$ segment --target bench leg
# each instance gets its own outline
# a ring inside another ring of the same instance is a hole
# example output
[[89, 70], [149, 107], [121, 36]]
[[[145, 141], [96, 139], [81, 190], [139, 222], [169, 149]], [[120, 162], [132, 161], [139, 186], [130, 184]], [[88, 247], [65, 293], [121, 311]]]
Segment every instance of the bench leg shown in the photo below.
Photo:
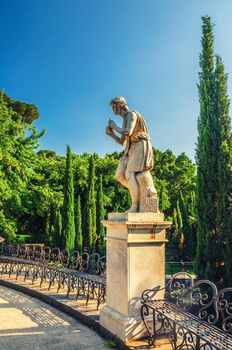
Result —
[[173, 349], [176, 350], [177, 348], [177, 340], [176, 325], [174, 321], [173, 324]]
[[153, 317], [152, 321], [153, 331], [152, 333], [151, 331], [146, 320], [146, 316], [147, 318], [150, 314], [151, 309], [145, 304], [143, 304], [141, 308], [141, 317], [148, 334], [148, 340], [149, 346], [155, 346], [156, 340], [156, 333], [155, 314], [155, 310], [152, 310]]
[[[177, 339], [176, 326], [175, 322], [170, 320], [162, 311], [162, 309], [160, 313], [159, 310], [155, 310], [157, 315], [156, 320], [157, 321], [159, 322], [159, 325], [157, 325], [157, 328], [154, 328], [154, 334], [155, 340], [158, 336], [159, 335], [165, 335], [169, 341], [171, 345], [173, 350], [181, 349], [183, 348], [178, 349], [180, 348], [177, 347]], [[192, 347], [191, 350], [193, 350]], [[184, 347], [183, 350], [185, 349]]]
[[76, 283], [77, 281], [76, 288], [77, 291], [76, 296], [76, 300], [77, 300], [80, 294], [80, 279], [78, 275], [77, 279]]
[[91, 292], [90, 287], [90, 283], [92, 282], [88, 281], [87, 280], [87, 285], [86, 300], [86, 306], [87, 306], [89, 301]]
[[67, 290], [66, 299], [68, 297], [71, 290], [71, 277], [72, 276], [68, 275], [67, 284]]
[[196, 341], [196, 350], [200, 350], [200, 338], [201, 337], [197, 336]]

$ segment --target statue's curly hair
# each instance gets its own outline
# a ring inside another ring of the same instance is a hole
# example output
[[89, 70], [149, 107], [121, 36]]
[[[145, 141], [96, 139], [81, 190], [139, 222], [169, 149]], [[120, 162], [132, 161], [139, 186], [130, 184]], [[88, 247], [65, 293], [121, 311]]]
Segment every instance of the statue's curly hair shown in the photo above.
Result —
[[111, 100], [110, 103], [111, 107], [113, 104], [119, 104], [123, 107], [126, 107], [127, 103], [126, 105], [126, 99], [124, 97], [118, 96], [120, 97], [116, 97]]

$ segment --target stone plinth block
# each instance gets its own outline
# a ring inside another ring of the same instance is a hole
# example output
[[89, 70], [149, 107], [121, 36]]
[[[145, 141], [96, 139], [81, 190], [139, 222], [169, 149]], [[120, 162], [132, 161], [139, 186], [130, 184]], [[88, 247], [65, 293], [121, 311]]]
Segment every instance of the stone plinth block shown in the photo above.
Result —
[[[129, 339], [141, 337], [143, 329], [141, 322], [140, 310], [141, 306], [141, 295], [144, 290], [157, 287], [164, 287], [165, 279], [165, 244], [167, 241], [165, 234], [165, 230], [171, 225], [171, 222], [165, 221], [163, 213], [146, 212], [148, 213], [108, 213], [108, 220], [104, 220], [103, 223], [107, 228], [107, 303], [100, 312], [100, 323], [110, 331], [124, 341]], [[159, 299], [163, 297], [163, 291], [156, 294]]]

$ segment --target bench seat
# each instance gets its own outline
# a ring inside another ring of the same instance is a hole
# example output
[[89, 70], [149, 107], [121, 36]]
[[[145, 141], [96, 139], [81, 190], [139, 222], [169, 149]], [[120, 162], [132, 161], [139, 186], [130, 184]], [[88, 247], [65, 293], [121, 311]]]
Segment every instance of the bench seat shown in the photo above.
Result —
[[[154, 311], [156, 319], [155, 322], [159, 321], [164, 323], [166, 318], [169, 320], [169, 324], [167, 323], [167, 328], [160, 328], [160, 332], [156, 329], [153, 334], [153, 339], [163, 332], [166, 334], [173, 345], [178, 343], [178, 338], [184, 335], [187, 336], [186, 331], [189, 333], [189, 341], [192, 337], [192, 342], [193, 349], [197, 349], [196, 344], [198, 341], [201, 348], [204, 349], [203, 345], [209, 347], [206, 349], [214, 349], [227, 350], [232, 349], [232, 337], [230, 334], [226, 334], [216, 327], [205, 322], [199, 320], [199, 318], [189, 313], [179, 309], [177, 306], [167, 301], [157, 300], [153, 301], [141, 302], [145, 305]], [[173, 330], [176, 330], [174, 335]], [[181, 342], [179, 339], [179, 343]]]

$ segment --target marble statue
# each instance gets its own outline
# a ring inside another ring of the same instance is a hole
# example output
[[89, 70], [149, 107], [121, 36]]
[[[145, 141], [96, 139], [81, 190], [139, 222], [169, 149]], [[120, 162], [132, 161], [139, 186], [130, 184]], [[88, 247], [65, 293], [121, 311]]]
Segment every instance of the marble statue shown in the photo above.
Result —
[[124, 156], [120, 159], [117, 171], [115, 176], [116, 180], [129, 189], [132, 203], [131, 208], [126, 212], [159, 212], [158, 207], [158, 201], [157, 194], [150, 171], [153, 167], [154, 163], [153, 158], [153, 153], [149, 135], [148, 134], [146, 122], [141, 114], [136, 111], [129, 110], [124, 97], [116, 97], [110, 101], [110, 105], [112, 108], [115, 115], [120, 115], [123, 121], [121, 127], [117, 126], [113, 120], [109, 119], [106, 129], [106, 134], [113, 138], [118, 143], [121, 145], [125, 144]]

